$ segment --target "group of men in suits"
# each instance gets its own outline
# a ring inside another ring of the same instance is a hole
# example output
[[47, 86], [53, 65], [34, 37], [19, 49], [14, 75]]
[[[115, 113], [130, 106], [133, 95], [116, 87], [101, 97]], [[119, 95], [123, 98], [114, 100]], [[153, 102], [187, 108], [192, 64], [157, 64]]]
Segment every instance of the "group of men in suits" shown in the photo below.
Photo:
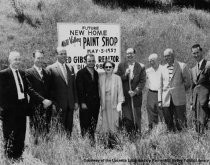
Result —
[[[51, 65], [44, 69], [45, 62], [43, 52], [38, 50], [33, 53], [34, 63], [33, 67], [24, 71], [21, 70], [22, 61], [20, 53], [15, 51], [10, 52], [8, 60], [10, 65], [7, 69], [0, 71], [0, 114], [2, 122], [5, 152], [8, 158], [17, 159], [21, 158], [22, 153], [24, 149], [24, 145], [26, 126], [26, 115], [30, 115], [30, 125], [34, 130], [35, 144], [37, 144], [39, 135], [49, 133], [51, 117], [55, 117], [70, 137], [73, 125], [73, 112], [80, 107], [79, 114], [81, 130], [81, 136], [88, 134], [94, 145], [94, 136], [98, 119], [100, 105], [99, 82], [99, 74], [94, 68], [96, 62], [94, 54], [86, 54], [86, 67], [78, 71], [76, 77], [73, 67], [67, 64], [67, 51], [62, 47], [57, 47], [57, 61]], [[169, 48], [164, 51], [164, 57], [167, 65], [159, 65], [157, 54], [153, 54], [149, 56], [149, 62], [151, 67], [146, 70], [144, 65], [136, 61], [136, 51], [132, 48], [128, 48], [126, 52], [125, 61], [120, 63], [116, 72], [121, 78], [123, 86], [123, 92], [125, 97], [125, 101], [122, 105], [122, 123], [129, 134], [137, 131], [141, 132], [141, 116], [142, 94], [145, 84], [149, 90], [147, 96], [147, 107], [149, 123], [149, 128], [152, 129], [158, 122], [158, 117], [163, 121], [164, 119], [169, 131], [179, 131], [187, 127], [186, 108], [186, 91], [192, 87], [192, 106], [195, 111], [196, 132], [203, 133], [208, 121], [209, 113], [210, 67], [210, 63], [204, 59], [203, 51], [199, 44], [192, 46], [192, 53], [198, 64], [193, 68], [191, 73], [186, 64], [176, 60], [174, 50]]]
[[186, 103], [186, 92], [191, 91], [192, 93], [190, 102], [192, 109], [195, 113], [195, 127], [197, 132], [203, 134], [207, 125], [209, 117], [210, 111], [209, 103], [210, 87], [210, 62], [204, 59], [204, 54], [202, 49], [199, 44], [194, 44], [191, 49], [192, 55], [196, 61], [196, 65], [190, 70], [186, 64], [176, 60], [176, 54], [174, 50], [169, 48], [164, 51], [164, 58], [167, 64], [163, 65], [159, 65], [157, 54], [152, 54], [149, 56], [149, 60], [151, 67], [146, 70], [147, 77], [147, 81], [146, 85], [148, 89], [147, 100], [147, 107], [149, 127], [150, 131], [159, 121], [165, 121], [166, 124], [169, 131], [181, 131], [187, 127]]

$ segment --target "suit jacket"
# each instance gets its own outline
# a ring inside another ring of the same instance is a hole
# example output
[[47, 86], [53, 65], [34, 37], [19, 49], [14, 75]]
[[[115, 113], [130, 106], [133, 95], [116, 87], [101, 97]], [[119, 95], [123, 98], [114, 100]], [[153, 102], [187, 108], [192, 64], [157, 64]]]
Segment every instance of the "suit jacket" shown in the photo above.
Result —
[[81, 105], [81, 103], [87, 103], [85, 104], [89, 107], [90, 105], [91, 107], [94, 105], [96, 109], [98, 106], [98, 110], [100, 105], [99, 90], [99, 79], [98, 72], [94, 70], [94, 81], [92, 78], [90, 73], [87, 69], [86, 67], [78, 71], [76, 78], [77, 90], [79, 104]]
[[[2, 114], [4, 118], [4, 115], [8, 116], [9, 115], [17, 114], [16, 110], [15, 112], [16, 106], [17, 108], [19, 104], [18, 101], [18, 96], [15, 81], [11, 68], [7, 68], [7, 69], [0, 71], [0, 105], [3, 109], [3, 110]], [[21, 76], [23, 82], [24, 88], [25, 102], [24, 102], [27, 107], [28, 101], [27, 98], [27, 93], [35, 102], [39, 103], [43, 101], [44, 99], [43, 97], [36, 92], [35, 91], [30, 85], [30, 84], [26, 77], [25, 72], [20, 70], [19, 72]], [[27, 108], [26, 109], [18, 112], [19, 114], [17, 115], [26, 115]]]
[[181, 63], [181, 62], [175, 60], [174, 63], [174, 67], [171, 80], [169, 78], [169, 72], [167, 66], [169, 65], [167, 64], [162, 67], [160, 79], [160, 85], [158, 91], [158, 101], [162, 101], [162, 106], [165, 107], [169, 107], [171, 99], [172, 99], [175, 106], [185, 105], [186, 103], [186, 92], [191, 86], [191, 79], [190, 72], [188, 68], [185, 63]]
[[75, 80], [75, 75], [73, 67], [66, 65], [67, 67], [67, 74], [68, 84], [67, 84], [60, 68], [57, 62], [47, 67], [47, 70], [49, 74], [50, 88], [49, 86], [50, 92], [50, 98], [64, 111], [68, 110], [66, 109], [68, 108], [73, 110], [74, 108], [75, 103], [77, 103], [78, 102], [77, 97], [76, 87]]
[[[32, 88], [42, 96], [49, 99], [49, 77], [46, 70], [44, 68], [43, 71], [43, 77], [41, 78], [39, 74], [35, 68], [36, 67], [32, 67], [26, 70], [26, 76], [30, 83]], [[32, 114], [33, 108], [37, 106], [37, 104], [33, 101], [35, 100], [30, 99], [29, 102], [31, 108], [32, 106], [31, 111]]]
[[[142, 91], [145, 85], [146, 81], [146, 73], [145, 68], [143, 64], [138, 64], [140, 63], [135, 62], [133, 72], [134, 77], [133, 78], [131, 82], [131, 89], [136, 92], [136, 94], [133, 98], [134, 105], [135, 107], [139, 107], [141, 106], [142, 98]], [[127, 104], [131, 101], [130, 96], [128, 92], [130, 90], [129, 85], [129, 77], [127, 76], [125, 76], [125, 72], [128, 67], [128, 63], [126, 62], [122, 63], [121, 62], [118, 66], [117, 74], [121, 77], [123, 86], [123, 91], [125, 98], [125, 103], [123, 104]]]
[[[203, 105], [209, 100], [210, 82], [210, 61], [208, 61], [204, 59], [201, 65], [200, 69], [199, 70], [197, 65], [193, 67], [191, 71], [192, 77], [192, 82], [193, 82], [192, 86], [193, 94], [192, 96], [193, 106], [196, 106], [196, 102], [198, 101]], [[198, 96], [196, 99], [196, 95]]]

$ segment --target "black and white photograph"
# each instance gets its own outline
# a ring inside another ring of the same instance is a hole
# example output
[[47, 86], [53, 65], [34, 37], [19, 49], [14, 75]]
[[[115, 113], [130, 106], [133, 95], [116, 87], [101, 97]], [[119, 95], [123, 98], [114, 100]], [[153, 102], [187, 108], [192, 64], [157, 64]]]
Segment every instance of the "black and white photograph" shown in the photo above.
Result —
[[209, 165], [210, 161], [210, 39], [210, 0], [51, 0], [0, 0], [0, 165], [107, 165], [111, 164], [126, 165], [199, 164]]

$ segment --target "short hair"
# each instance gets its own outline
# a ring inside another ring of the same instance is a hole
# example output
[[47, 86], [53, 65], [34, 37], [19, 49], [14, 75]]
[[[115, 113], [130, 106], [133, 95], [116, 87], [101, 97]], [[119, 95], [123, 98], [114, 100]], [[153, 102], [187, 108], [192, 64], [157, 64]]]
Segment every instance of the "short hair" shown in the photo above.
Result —
[[133, 48], [129, 48], [126, 50], [126, 54], [127, 53], [132, 51], [135, 55], [136, 54], [136, 50]]
[[164, 53], [164, 57], [167, 53], [167, 55], [170, 54], [174, 54], [174, 50], [170, 48], [166, 48], [168, 49], [165, 49]]
[[151, 59], [157, 59], [158, 57], [159, 56], [155, 53], [151, 54], [150, 54], [148, 58], [149, 62]]
[[87, 62], [87, 58], [88, 56], [91, 57], [95, 57], [95, 55], [90, 53], [89, 53], [85, 55], [84, 58]]
[[36, 53], [39, 53], [44, 54], [44, 51], [42, 50], [35, 50], [32, 54], [33, 58], [35, 58]]
[[20, 57], [20, 53], [17, 51], [11, 51], [9, 54], [8, 59], [9, 61], [15, 56], [19, 55]]
[[202, 49], [200, 45], [201, 44], [194, 44], [191, 48], [191, 50], [197, 48], [199, 48], [200, 51], [202, 51]]
[[110, 63], [112, 66], [114, 70], [115, 66], [115, 63], [110, 60], [107, 60], [103, 63], [102, 68], [105, 69], [105, 65], [108, 63]]
[[56, 50], [57, 54], [60, 52], [65, 50], [65, 51], [67, 50], [63, 47], [59, 46], [59, 48], [58, 46]]

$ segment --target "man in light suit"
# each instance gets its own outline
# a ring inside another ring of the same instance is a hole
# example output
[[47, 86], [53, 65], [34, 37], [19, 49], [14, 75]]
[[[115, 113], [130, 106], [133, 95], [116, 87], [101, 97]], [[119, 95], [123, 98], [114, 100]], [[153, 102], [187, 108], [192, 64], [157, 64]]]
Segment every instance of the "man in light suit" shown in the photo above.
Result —
[[[44, 97], [49, 98], [49, 77], [46, 70], [44, 68], [44, 55], [42, 51], [38, 50], [36, 50], [33, 54], [34, 62], [34, 66], [26, 70], [26, 76], [28, 79], [33, 89], [37, 92]], [[34, 138], [34, 143], [37, 144], [38, 142], [38, 137], [41, 135], [46, 135], [49, 131], [50, 122], [51, 114], [52, 111], [49, 109], [44, 109], [42, 105], [38, 104], [32, 100], [29, 101], [31, 111], [29, 115], [30, 119], [30, 126], [32, 130], [33, 128]]]
[[169, 131], [176, 131], [176, 130], [180, 131], [184, 128], [187, 127], [186, 110], [186, 92], [191, 86], [191, 79], [190, 72], [188, 68], [185, 63], [182, 63], [176, 60], [175, 59], [175, 55], [174, 50], [173, 50], [169, 48], [164, 51], [164, 57], [167, 63], [167, 64], [162, 67], [161, 75], [160, 80], [160, 85], [158, 91], [158, 100], [160, 108], [162, 108], [163, 112], [164, 119]]
[[26, 128], [26, 115], [29, 109], [28, 104], [27, 96], [28, 94], [33, 101], [37, 103], [43, 103], [45, 109], [46, 108], [51, 105], [51, 101], [46, 99], [40, 95], [31, 87], [29, 82], [27, 79], [24, 71], [20, 70], [22, 63], [22, 59], [19, 52], [15, 51], [10, 52], [8, 60], [10, 65], [7, 69], [0, 71], [0, 106], [2, 110], [1, 114], [2, 122], [2, 127], [4, 140], [4, 144], [5, 152], [9, 159], [17, 160], [21, 158], [22, 153], [24, 150], [24, 144]]
[[78, 109], [78, 104], [76, 88], [75, 79], [75, 75], [73, 67], [66, 64], [67, 58], [67, 53], [64, 47], [58, 47], [57, 50], [57, 61], [53, 64], [47, 67], [47, 70], [49, 74], [50, 88], [50, 96], [57, 106], [57, 111], [59, 108], [62, 112], [57, 112], [60, 121], [62, 126], [63, 126], [69, 136], [71, 135], [73, 124], [73, 115], [74, 109]]
[[125, 101], [123, 104], [122, 108], [123, 122], [128, 133], [130, 133], [137, 130], [141, 133], [141, 115], [142, 95], [142, 91], [145, 85], [146, 81], [146, 73], [144, 65], [137, 62], [136, 63], [135, 57], [136, 53], [135, 49], [131, 48], [128, 48], [126, 52], [126, 61], [119, 64], [117, 72], [117, 74], [121, 77], [123, 85], [123, 90], [125, 97]]
[[204, 129], [206, 128], [207, 124], [210, 114], [210, 109], [208, 105], [209, 100], [210, 88], [210, 61], [208, 61], [204, 58], [204, 54], [202, 49], [200, 45], [198, 44], [196, 44], [191, 47], [192, 55], [196, 61], [196, 65], [192, 68], [192, 81], [193, 79], [192, 90], [193, 94], [192, 95], [192, 105], [193, 109], [195, 112], [195, 117], [196, 131], [201, 134], [204, 133]]

